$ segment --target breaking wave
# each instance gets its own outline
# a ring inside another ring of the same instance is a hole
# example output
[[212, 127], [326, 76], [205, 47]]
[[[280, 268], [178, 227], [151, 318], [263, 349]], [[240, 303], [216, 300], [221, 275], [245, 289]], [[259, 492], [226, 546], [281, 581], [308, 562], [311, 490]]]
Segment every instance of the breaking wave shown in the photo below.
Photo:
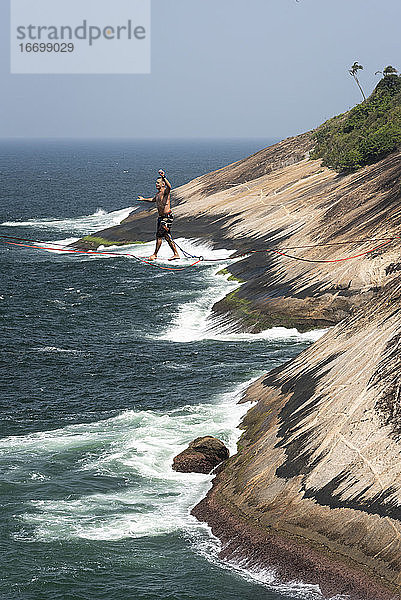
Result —
[[138, 208], [133, 206], [111, 212], [107, 212], [99, 207], [93, 214], [61, 219], [47, 218], [49, 219], [30, 219], [26, 221], [8, 221], [1, 223], [2, 226], [15, 227], [27, 227], [45, 231], [63, 232], [67, 232], [72, 235], [88, 234], [118, 224]]

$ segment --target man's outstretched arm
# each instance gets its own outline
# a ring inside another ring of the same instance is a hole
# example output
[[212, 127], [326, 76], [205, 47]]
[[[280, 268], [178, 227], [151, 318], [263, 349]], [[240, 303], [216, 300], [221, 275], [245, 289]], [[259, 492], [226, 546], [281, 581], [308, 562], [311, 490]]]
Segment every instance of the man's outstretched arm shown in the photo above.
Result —
[[141, 196], [138, 196], [137, 200], [139, 201], [154, 202], [156, 201], [156, 197], [150, 198], [145, 198]]

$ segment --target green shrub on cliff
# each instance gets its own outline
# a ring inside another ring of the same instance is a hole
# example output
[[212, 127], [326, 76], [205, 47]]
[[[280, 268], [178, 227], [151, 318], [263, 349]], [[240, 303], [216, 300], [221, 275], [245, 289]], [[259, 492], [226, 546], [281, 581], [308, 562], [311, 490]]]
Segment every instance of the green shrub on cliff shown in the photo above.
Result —
[[401, 77], [394, 74], [385, 76], [379, 83], [369, 98], [346, 113], [335, 117], [326, 122], [317, 129], [314, 134], [316, 145], [311, 155], [312, 159], [323, 158], [323, 165], [334, 169], [340, 172], [350, 172], [380, 159], [401, 146]]
[[92, 249], [96, 249], [100, 246], [106, 246], [104, 247], [113, 246], [118, 246], [130, 244], [143, 244], [146, 242], [136, 241], [132, 241], [128, 240], [122, 241], [109, 240], [105, 238], [97, 236], [88, 235], [84, 237], [79, 241], [85, 243], [85, 246]]

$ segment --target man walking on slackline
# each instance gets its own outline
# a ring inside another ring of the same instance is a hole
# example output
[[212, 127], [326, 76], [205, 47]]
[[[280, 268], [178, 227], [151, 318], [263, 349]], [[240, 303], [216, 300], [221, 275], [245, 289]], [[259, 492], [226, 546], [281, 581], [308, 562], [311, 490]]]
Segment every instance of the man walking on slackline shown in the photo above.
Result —
[[173, 256], [169, 260], [176, 260], [180, 258], [175, 244], [170, 235], [171, 226], [174, 218], [171, 209], [171, 203], [170, 199], [171, 193], [171, 183], [166, 179], [164, 170], [159, 170], [160, 178], [157, 179], [156, 184], [157, 194], [152, 198], [145, 198], [141, 196], [137, 197], [139, 201], [155, 202], [158, 210], [158, 215], [156, 235], [156, 245], [154, 253], [149, 258], [149, 260], [156, 260], [158, 252], [161, 246], [163, 238], [166, 240], [173, 252]]

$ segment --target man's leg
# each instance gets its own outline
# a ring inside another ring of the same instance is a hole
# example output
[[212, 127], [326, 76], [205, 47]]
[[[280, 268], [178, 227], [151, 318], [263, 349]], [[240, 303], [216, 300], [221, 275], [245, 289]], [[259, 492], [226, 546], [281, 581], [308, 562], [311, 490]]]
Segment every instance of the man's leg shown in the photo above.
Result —
[[173, 256], [168, 260], [173, 260], [181, 258], [180, 257], [176, 246], [170, 235], [171, 234], [167, 234], [165, 238], [168, 243], [170, 247], [173, 251]]
[[156, 244], [154, 253], [149, 257], [149, 260], [154, 260], [157, 258], [157, 254], [161, 246], [162, 242], [162, 238], [159, 238], [159, 236], [156, 240]]

